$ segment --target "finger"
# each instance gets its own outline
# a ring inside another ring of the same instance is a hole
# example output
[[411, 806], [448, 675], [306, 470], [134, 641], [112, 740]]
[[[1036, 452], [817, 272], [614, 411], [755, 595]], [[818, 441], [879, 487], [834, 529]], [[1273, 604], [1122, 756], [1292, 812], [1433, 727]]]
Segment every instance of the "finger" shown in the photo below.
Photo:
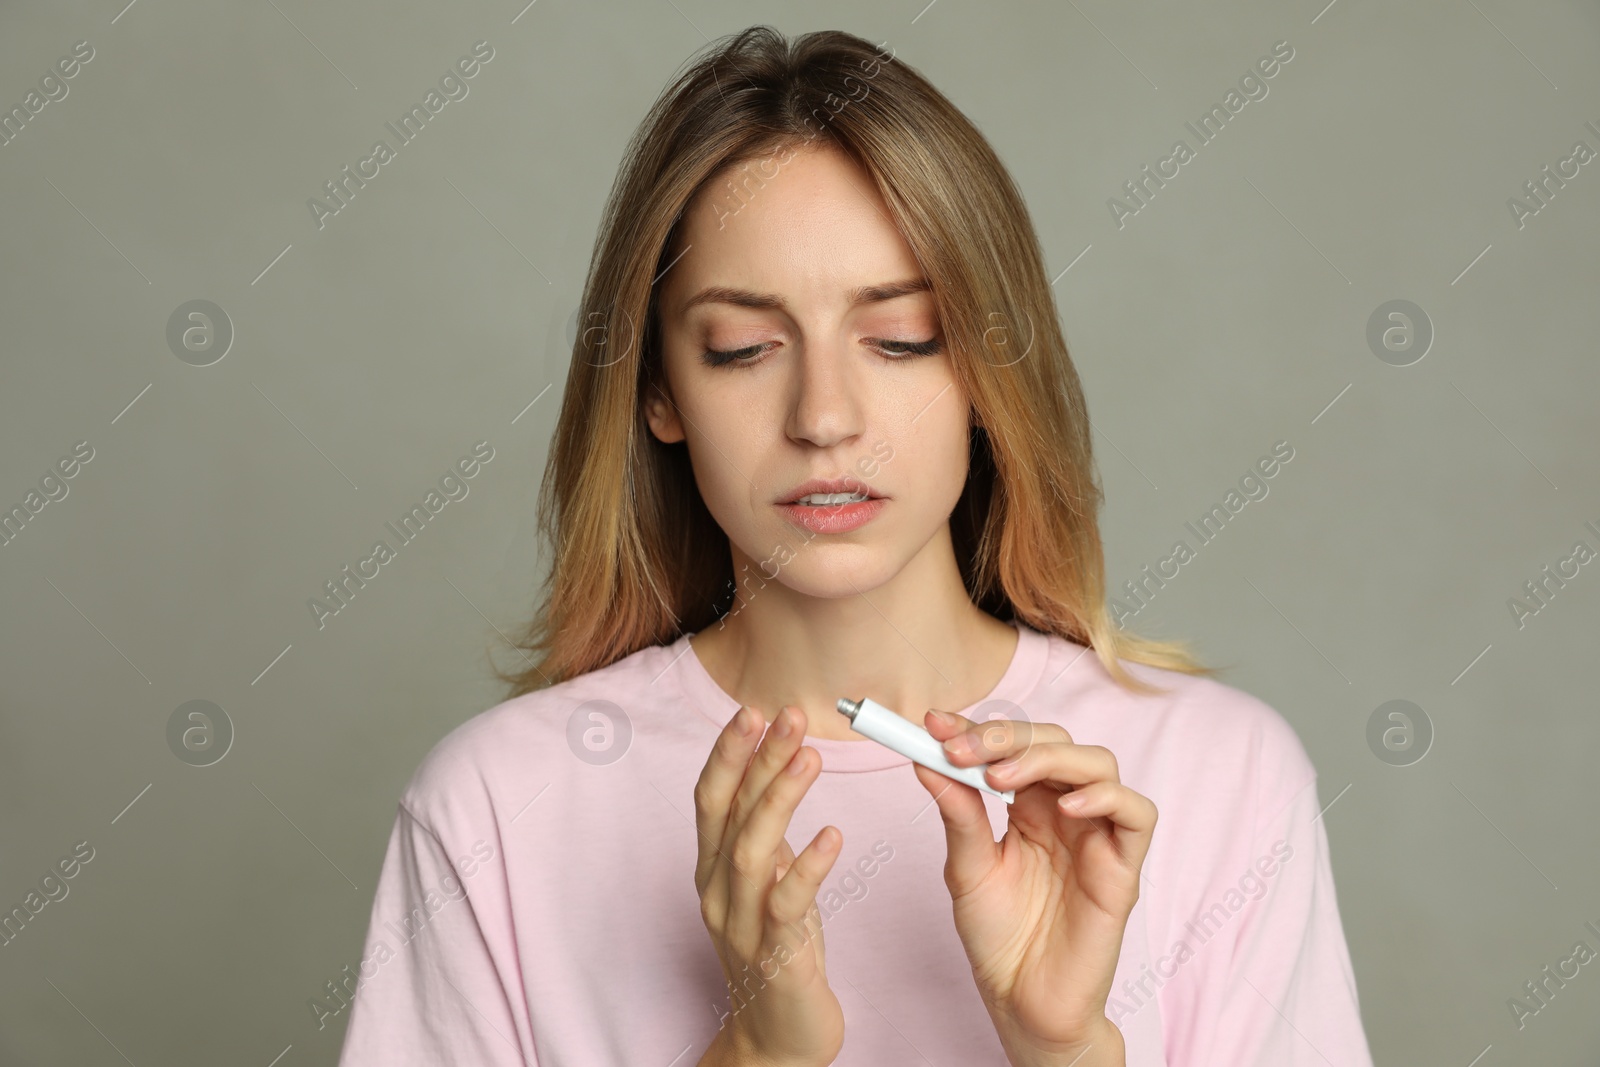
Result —
[[1104, 746], [1075, 744], [1063, 742], [1046, 742], [986, 766], [986, 780], [1001, 791], [1019, 789], [1040, 781], [1056, 782], [1072, 786], [1080, 786], [1103, 780], [1119, 782], [1119, 770], [1114, 754]]
[[727, 825], [722, 839], [724, 851], [742, 831], [743, 826], [771, 783], [799, 749], [805, 737], [806, 717], [801, 708], [787, 704], [778, 713], [761, 738], [754, 756], [749, 763], [731, 801]]
[[726, 848], [730, 871], [727, 886], [729, 904], [728, 929], [731, 937], [743, 939], [738, 944], [760, 945], [766, 921], [767, 900], [776, 877], [776, 859], [796, 806], [821, 769], [821, 757], [815, 750], [801, 747], [783, 770], [794, 772], [777, 774], [758, 799], [749, 816]]
[[[1019, 754], [1040, 743], [1049, 742], [1071, 743], [1071, 737], [1063, 727], [1053, 723], [1034, 723], [1024, 720], [998, 719], [976, 722], [958, 714], [945, 712], [929, 712], [925, 718], [925, 726], [934, 737], [944, 743], [945, 756], [956, 766], [971, 766]], [[940, 719], [941, 714], [950, 716], [950, 722]]]
[[1000, 847], [995, 840], [985, 805], [978, 790], [914, 762], [913, 769], [918, 779], [933, 796], [944, 826], [947, 846], [946, 882], [953, 894], [962, 893], [981, 882], [999, 861]]
[[695, 819], [699, 845], [695, 876], [697, 890], [704, 894], [724, 839], [730, 806], [761, 732], [762, 716], [755, 709], [741, 706], [719, 734], [694, 787]]
[[[792, 929], [808, 918], [816, 906], [815, 899], [822, 882], [830, 872], [841, 853], [842, 835], [836, 827], [827, 826], [822, 829], [793, 862], [774, 887], [768, 899], [768, 915], [771, 920], [782, 927]], [[808, 939], [815, 936], [815, 930], [804, 930]]]
[[1057, 802], [1057, 808], [1067, 818], [1084, 820], [1095, 826], [1101, 818], [1108, 818], [1112, 824], [1110, 837], [1117, 850], [1127, 863], [1136, 868], [1141, 865], [1148, 852], [1158, 818], [1158, 810], [1150, 799], [1122, 784], [1110, 781], [1098, 781], [1062, 795]]

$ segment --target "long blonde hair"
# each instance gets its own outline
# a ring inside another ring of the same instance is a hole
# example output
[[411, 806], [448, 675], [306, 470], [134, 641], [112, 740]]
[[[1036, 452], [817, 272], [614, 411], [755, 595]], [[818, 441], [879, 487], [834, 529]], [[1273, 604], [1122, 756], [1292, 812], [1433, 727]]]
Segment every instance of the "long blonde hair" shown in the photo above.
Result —
[[1061, 332], [1042, 255], [1020, 191], [980, 132], [918, 72], [861, 38], [841, 31], [812, 32], [789, 41], [770, 27], [756, 26], [712, 44], [659, 96], [627, 147], [608, 199], [582, 296], [578, 334], [539, 498], [539, 528], [552, 562], [535, 615], [519, 643], [530, 666], [517, 673], [496, 672], [514, 697], [601, 667], [715, 622], [726, 609], [734, 584], [729, 541], [699, 496], [684, 443], [663, 444], [648, 430], [641, 399], [662, 382], [656, 292], [686, 204], [741, 164], [772, 159], [782, 150], [819, 143], [848, 153], [875, 182], [898, 228], [924, 268], [960, 385], [975, 410], [968, 480], [949, 522], [960, 570], [972, 601], [987, 613], [1090, 646], [1116, 682], [1139, 693], [1161, 691], [1126, 671], [1121, 660], [1209, 676], [1184, 643], [1144, 638], [1121, 630], [1108, 613], [1097, 513], [1103, 497], [1094, 466], [1085, 398]]

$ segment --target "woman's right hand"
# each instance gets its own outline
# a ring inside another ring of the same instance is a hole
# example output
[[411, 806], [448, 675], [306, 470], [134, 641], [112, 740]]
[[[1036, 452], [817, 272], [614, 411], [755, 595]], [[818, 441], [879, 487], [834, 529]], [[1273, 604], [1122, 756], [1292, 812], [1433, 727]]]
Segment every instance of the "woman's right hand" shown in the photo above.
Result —
[[694, 790], [699, 847], [695, 881], [701, 900], [701, 913], [723, 967], [733, 1004], [715, 1044], [728, 1062], [790, 1067], [820, 1067], [834, 1061], [843, 1045], [844, 1025], [841, 1004], [827, 983], [820, 911], [814, 898], [839, 854], [843, 838], [838, 828], [826, 825], [796, 858], [784, 837], [793, 813], [822, 766], [817, 751], [802, 747], [807, 719], [800, 707], [782, 708], [762, 739], [763, 716], [753, 708], [741, 707], [719, 734]]

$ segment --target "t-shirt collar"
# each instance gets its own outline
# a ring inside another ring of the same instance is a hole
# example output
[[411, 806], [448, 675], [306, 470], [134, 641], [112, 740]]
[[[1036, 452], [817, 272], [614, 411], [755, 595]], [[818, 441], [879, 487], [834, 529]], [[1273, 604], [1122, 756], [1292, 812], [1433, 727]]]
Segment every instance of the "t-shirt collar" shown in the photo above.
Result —
[[[1049, 636], [1015, 620], [1011, 624], [1018, 630], [1018, 643], [1007, 669], [987, 696], [956, 712], [977, 722], [994, 716], [1013, 717], [1003, 709], [984, 709], [989, 702], [1002, 701], [1020, 706], [1037, 686], [1046, 666]], [[663, 674], [676, 683], [690, 707], [720, 730], [736, 712], [740, 703], [717, 684], [701, 663], [689, 641], [692, 631], [663, 647], [668, 664]], [[869, 739], [807, 738], [803, 744], [816, 749], [822, 758], [822, 773], [880, 770], [909, 764], [911, 760]]]

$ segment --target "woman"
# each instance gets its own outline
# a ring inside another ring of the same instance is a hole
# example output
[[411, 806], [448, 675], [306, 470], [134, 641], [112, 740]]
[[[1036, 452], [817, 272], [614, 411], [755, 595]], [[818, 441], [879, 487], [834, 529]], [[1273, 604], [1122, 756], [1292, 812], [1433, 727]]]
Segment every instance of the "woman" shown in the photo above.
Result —
[[[757, 1064], [1370, 1065], [1310, 763], [1291, 726], [1265, 703], [1211, 679], [1182, 647], [1125, 634], [1107, 615], [1088, 416], [1023, 200], [984, 138], [930, 84], [887, 51], [839, 31], [785, 39], [759, 26], [715, 47], [661, 96], [629, 147], [603, 221], [540, 503], [552, 567], [509, 699], [458, 727], [433, 749], [403, 792], [354, 989], [342, 1064], [614, 1065]], [[867, 696], [927, 730], [1014, 802], [983, 794], [852, 733], [835, 702]]]

